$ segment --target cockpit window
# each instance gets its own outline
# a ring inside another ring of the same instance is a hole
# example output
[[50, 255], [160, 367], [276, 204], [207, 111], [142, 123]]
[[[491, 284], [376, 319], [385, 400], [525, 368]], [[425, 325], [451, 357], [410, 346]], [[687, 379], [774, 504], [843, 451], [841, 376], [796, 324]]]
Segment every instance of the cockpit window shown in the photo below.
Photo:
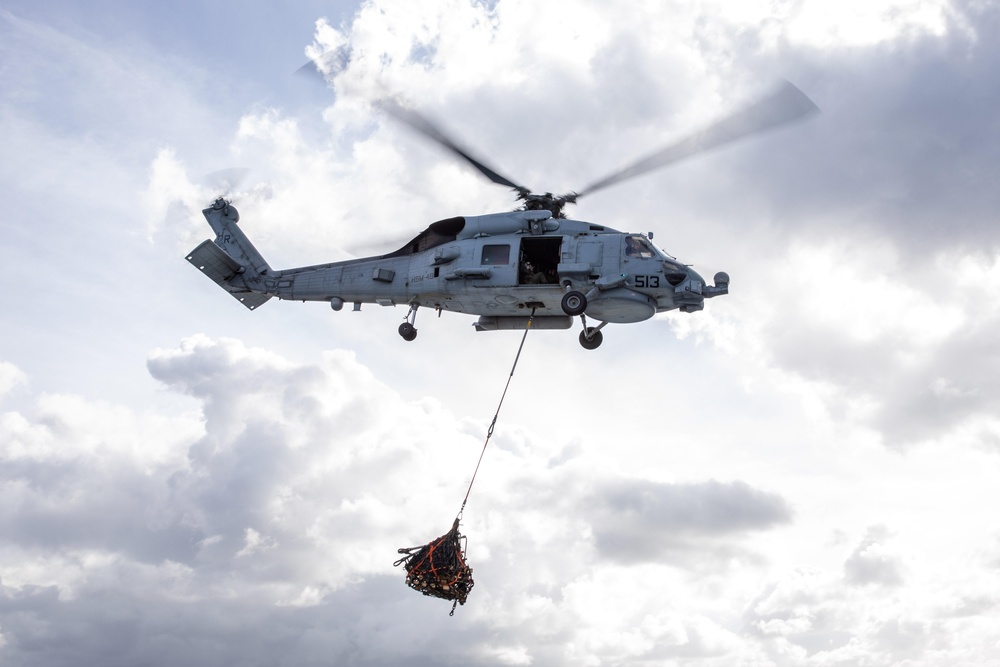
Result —
[[650, 258], [654, 256], [654, 249], [650, 246], [648, 242], [643, 236], [625, 236], [625, 253], [626, 257], [646, 258]]

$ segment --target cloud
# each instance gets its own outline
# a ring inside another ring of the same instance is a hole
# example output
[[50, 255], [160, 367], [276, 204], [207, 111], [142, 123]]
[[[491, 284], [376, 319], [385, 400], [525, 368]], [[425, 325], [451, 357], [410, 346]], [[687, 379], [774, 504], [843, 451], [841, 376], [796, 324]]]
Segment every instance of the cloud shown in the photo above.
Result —
[[636, 480], [608, 484], [597, 492], [591, 509], [593, 530], [599, 554], [619, 562], [670, 562], [703, 558], [719, 547], [718, 543], [754, 530], [764, 530], [790, 522], [792, 513], [786, 501], [778, 495], [762, 492], [742, 482], [723, 483], [715, 481], [701, 483], [667, 484]]
[[855, 585], [867, 585], [872, 584], [889, 587], [898, 586], [904, 581], [902, 564], [898, 557], [886, 551], [885, 542], [889, 535], [885, 526], [878, 525], [869, 528], [864, 538], [844, 564], [845, 578], [848, 583]]
[[[337, 654], [345, 664], [388, 664], [400, 659], [524, 662], [637, 658], [668, 655], [711, 655], [730, 650], [739, 642], [709, 619], [685, 619], [644, 582], [679, 550], [705, 556], [721, 542], [738, 551], [740, 535], [788, 521], [789, 510], [783, 499], [741, 483], [668, 484], [607, 478], [579, 453], [553, 468], [547, 465], [560, 450], [511, 423], [498, 434], [464, 526], [478, 583], [460, 617], [466, 641], [451, 643], [445, 607], [411, 592], [391, 565], [398, 547], [422, 543], [446, 528], [469, 473], [481, 433], [430, 400], [407, 402], [345, 351], [331, 351], [314, 364], [300, 364], [236, 340], [195, 336], [149, 354], [149, 371], [168, 388], [195, 398], [201, 413], [173, 420], [72, 397], [44, 398], [33, 418], [9, 412], [3, 422], [2, 530], [10, 538], [2, 550], [0, 617], [10, 659], [57, 665], [62, 649], [99, 659], [115, 654], [137, 662], [161, 654], [196, 665], [234, 661], [251, 654], [272, 662], [292, 641], [303, 663]], [[593, 599], [611, 597], [603, 632], [583, 631], [598, 621]]]
[[27, 375], [13, 364], [4, 361], [0, 361], [0, 399], [3, 398], [17, 387], [24, 384], [27, 379]]
[[670, 321], [680, 336], [698, 332], [746, 363], [776, 371], [776, 383], [823, 404], [831, 418], [861, 424], [877, 433], [889, 447], [902, 448], [978, 429], [982, 443], [991, 443], [998, 426], [995, 416], [1000, 399], [1000, 389], [995, 381], [998, 355], [995, 332], [998, 326], [997, 257], [987, 253], [966, 254], [947, 248], [926, 256], [920, 265], [911, 265], [890, 237], [870, 234], [811, 242], [797, 238], [749, 274], [734, 269], [733, 273], [746, 275], [741, 298], [696, 318]]
[[[905, 568], [897, 543], [899, 534], [885, 525], [870, 525], [840, 567], [793, 568], [769, 583], [747, 607], [743, 617], [747, 633], [760, 637], [762, 651], [777, 665], [821, 665], [851, 663], [868, 660], [885, 664], [908, 660], [926, 660], [942, 651], [950, 653], [949, 661], [988, 662], [990, 640], [983, 641], [984, 626], [979, 623], [989, 616], [998, 599], [992, 581], [978, 580], [985, 590], [972, 583], [979, 565], [966, 553], [954, 559], [918, 551], [910, 552]], [[964, 617], [965, 613], [977, 614], [977, 621]], [[955, 643], [956, 632], [965, 638]]]
[[[447, 516], [446, 495], [427, 491], [452, 479], [447, 442], [466, 439], [434, 425], [454, 421], [431, 403], [406, 405], [345, 352], [329, 353], [322, 365], [304, 367], [235, 341], [194, 337], [177, 348], [154, 351], [149, 358], [150, 371], [171, 388], [195, 395], [204, 408], [200, 421], [169, 420], [70, 397], [45, 398], [33, 420], [11, 412], [3, 417], [0, 527], [7, 537], [0, 569], [0, 620], [9, 659], [56, 665], [65, 649], [95, 660], [147, 661], [160, 654], [202, 665], [238, 660], [252, 644], [263, 662], [276, 660], [287, 638], [338, 627], [298, 653], [307, 662], [350, 650], [351, 637], [384, 613], [416, 618], [420, 602], [391, 567], [396, 548], [435, 529], [429, 518]], [[405, 647], [389, 642], [359, 651], [349, 662], [388, 661], [401, 650], [420, 652], [421, 638]], [[257, 632], [265, 624], [277, 634]]]
[[0, 513], [3, 532], [11, 542], [31, 551], [109, 549], [140, 561], [157, 561], [163, 558], [179, 560], [194, 547], [199, 535], [191, 526], [163, 523], [157, 519], [168, 499], [164, 485], [169, 475], [184, 464], [174, 448], [200, 429], [185, 418], [168, 418], [153, 414], [139, 414], [101, 402], [86, 402], [76, 397], [54, 395], [40, 398], [33, 422], [15, 412], [0, 415], [0, 429], [4, 443], [0, 454], [3, 464], [0, 479], [6, 500]]

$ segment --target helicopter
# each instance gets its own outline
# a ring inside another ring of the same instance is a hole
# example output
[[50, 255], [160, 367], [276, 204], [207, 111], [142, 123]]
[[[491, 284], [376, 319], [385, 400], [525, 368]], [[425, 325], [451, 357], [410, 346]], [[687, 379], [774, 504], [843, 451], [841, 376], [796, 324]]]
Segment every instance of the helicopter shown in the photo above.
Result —
[[638, 323], [670, 310], [692, 313], [704, 309], [704, 300], [728, 294], [730, 278], [724, 271], [716, 272], [711, 285], [696, 271], [654, 246], [650, 233], [623, 232], [600, 224], [568, 218], [563, 209], [586, 195], [684, 159], [811, 115], [819, 109], [802, 91], [786, 80], [768, 95], [679, 142], [673, 143], [578, 191], [562, 195], [540, 194], [506, 177], [464, 149], [425, 117], [390, 98], [379, 103], [384, 111], [457, 156], [494, 183], [512, 189], [522, 205], [517, 210], [474, 216], [449, 217], [432, 223], [399, 249], [383, 255], [274, 271], [238, 225], [239, 213], [230, 201], [220, 196], [202, 212], [216, 236], [198, 245], [185, 258], [251, 311], [272, 299], [326, 302], [337, 312], [350, 302], [355, 312], [365, 304], [409, 306], [398, 333], [406, 341], [416, 340], [416, 314], [420, 307], [477, 316], [476, 331], [572, 328], [573, 319], [579, 317], [583, 327], [578, 339], [583, 348], [593, 350], [603, 343], [602, 329], [609, 323]]

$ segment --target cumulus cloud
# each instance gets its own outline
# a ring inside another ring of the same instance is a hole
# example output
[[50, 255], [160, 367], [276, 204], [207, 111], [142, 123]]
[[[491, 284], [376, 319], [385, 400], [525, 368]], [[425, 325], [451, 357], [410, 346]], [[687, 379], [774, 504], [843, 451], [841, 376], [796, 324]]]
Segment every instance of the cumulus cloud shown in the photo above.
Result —
[[10, 392], [16, 387], [25, 383], [28, 377], [18, 368], [13, 364], [4, 361], [0, 361], [0, 399]]
[[848, 583], [858, 585], [873, 584], [890, 587], [900, 585], [903, 581], [903, 567], [898, 557], [886, 549], [885, 543], [889, 536], [886, 526], [871, 526], [863, 539], [844, 564], [845, 578]]
[[[993, 420], [1000, 396], [994, 377], [998, 350], [993, 333], [997, 326], [997, 295], [992, 277], [997, 265], [995, 259], [965, 258], [950, 252], [940, 254], [916, 269], [904, 265], [884, 238], [859, 247], [833, 242], [817, 246], [793, 246], [786, 260], [779, 262], [769, 290], [779, 303], [773, 317], [762, 321], [763, 352], [777, 368], [833, 390], [829, 404], [836, 413], [844, 414], [852, 403], [868, 405], [858, 416], [882, 434], [887, 445], [904, 446], [954, 433], [976, 419]], [[951, 288], [942, 294], [927, 277], [928, 273], [948, 275]], [[793, 282], [781, 281], [779, 274], [796, 277]], [[820, 276], [836, 276], [834, 283]]]
[[[446, 608], [411, 592], [391, 565], [398, 547], [419, 544], [446, 528], [477, 450], [471, 428], [432, 401], [406, 402], [345, 351], [332, 351], [316, 364], [302, 365], [236, 340], [196, 336], [149, 354], [149, 371], [170, 389], [196, 398], [201, 417], [171, 420], [68, 397], [45, 399], [33, 419], [11, 413], [4, 417], [2, 526], [5, 536], [1, 621], [11, 659], [47, 664], [59, 661], [58, 645], [96, 658], [119, 655], [140, 661], [163, 651], [197, 665], [236, 659], [251, 647], [264, 663], [278, 656], [286, 637], [316, 634], [315, 642], [298, 643], [297, 654], [307, 662], [333, 652], [352, 664], [387, 664], [405, 655], [473, 662], [520, 661], [539, 655], [554, 663], [599, 656], [709, 655], [733, 645], [736, 640], [708, 619], [686, 620], [643, 583], [661, 564], [633, 569], [614, 564], [660, 560], [679, 547], [705, 554], [701, 540], [728, 539], [789, 520], [786, 502], [740, 482], [669, 485], [640, 480], [591, 482], [602, 476], [578, 456], [548, 468], [556, 449], [517, 444], [531, 434], [514, 428], [497, 437], [486, 478], [466, 519], [472, 563], [480, 580], [460, 618], [469, 641], [449, 649]], [[614, 597], [603, 636], [581, 631], [596, 621], [595, 598]], [[365, 648], [344, 654], [358, 632], [366, 637]], [[408, 640], [382, 640], [390, 630]]]
[[792, 513], [786, 501], [778, 495], [762, 492], [742, 482], [723, 483], [717, 481], [677, 484], [656, 483], [639, 480], [624, 480], [604, 487], [595, 494], [592, 523], [596, 544], [600, 554], [618, 562], [682, 562], [711, 556], [715, 549], [723, 550], [727, 538], [733, 538], [750, 531], [766, 529], [790, 522]]
[[[276, 659], [282, 635], [326, 626], [345, 628], [338, 638], [328, 636], [302, 656], [308, 661], [344, 649], [373, 604], [385, 611], [398, 603], [412, 619], [419, 596], [409, 596], [391, 565], [398, 543], [416, 541], [434, 528], [432, 517], [447, 522], [446, 494], [431, 493], [429, 486], [447, 486], [448, 459], [460, 460], [451, 449], [466, 438], [460, 434], [434, 434], [436, 422], [451, 420], [432, 404], [406, 405], [346, 353], [331, 353], [321, 366], [303, 367], [240, 343], [196, 337], [174, 349], [154, 351], [149, 360], [151, 372], [170, 387], [197, 396], [203, 407], [203, 419], [172, 421], [67, 397], [46, 399], [33, 420], [11, 412], [3, 417], [3, 532], [9, 538], [4, 548], [2, 626], [11, 660], [57, 664], [61, 645], [72, 645], [95, 660], [145, 661], [162, 650], [201, 665], [236, 660], [248, 641], [257, 645], [262, 663]], [[389, 643], [356, 656], [356, 661], [387, 660], [399, 647]], [[279, 634], [262, 636], [255, 629], [265, 624]], [[41, 569], [27, 564], [44, 558]]]
[[744, 615], [747, 631], [760, 637], [762, 650], [777, 665], [809, 664], [833, 664], [869, 659], [889, 662], [918, 654], [927, 637], [927, 623], [914, 618], [904, 605], [897, 601], [885, 602], [853, 593], [836, 573], [812, 569], [793, 572], [784, 580], [773, 584], [752, 603]]

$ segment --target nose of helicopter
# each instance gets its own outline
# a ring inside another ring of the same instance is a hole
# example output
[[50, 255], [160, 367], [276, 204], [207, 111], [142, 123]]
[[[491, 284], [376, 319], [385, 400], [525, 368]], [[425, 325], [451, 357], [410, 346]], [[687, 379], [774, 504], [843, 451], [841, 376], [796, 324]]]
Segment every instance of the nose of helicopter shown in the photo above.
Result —
[[690, 267], [686, 267], [687, 278], [684, 282], [685, 284], [696, 285], [694, 284], [703, 285], [707, 284], [707, 281], [696, 271]]
[[715, 285], [709, 285], [701, 275], [690, 267], [685, 267], [686, 275], [683, 281], [676, 285], [674, 289], [674, 300], [679, 309], [683, 312], [694, 312], [704, 309], [704, 299], [710, 298], [728, 293], [729, 277], [726, 272], [717, 272], [714, 277]]

